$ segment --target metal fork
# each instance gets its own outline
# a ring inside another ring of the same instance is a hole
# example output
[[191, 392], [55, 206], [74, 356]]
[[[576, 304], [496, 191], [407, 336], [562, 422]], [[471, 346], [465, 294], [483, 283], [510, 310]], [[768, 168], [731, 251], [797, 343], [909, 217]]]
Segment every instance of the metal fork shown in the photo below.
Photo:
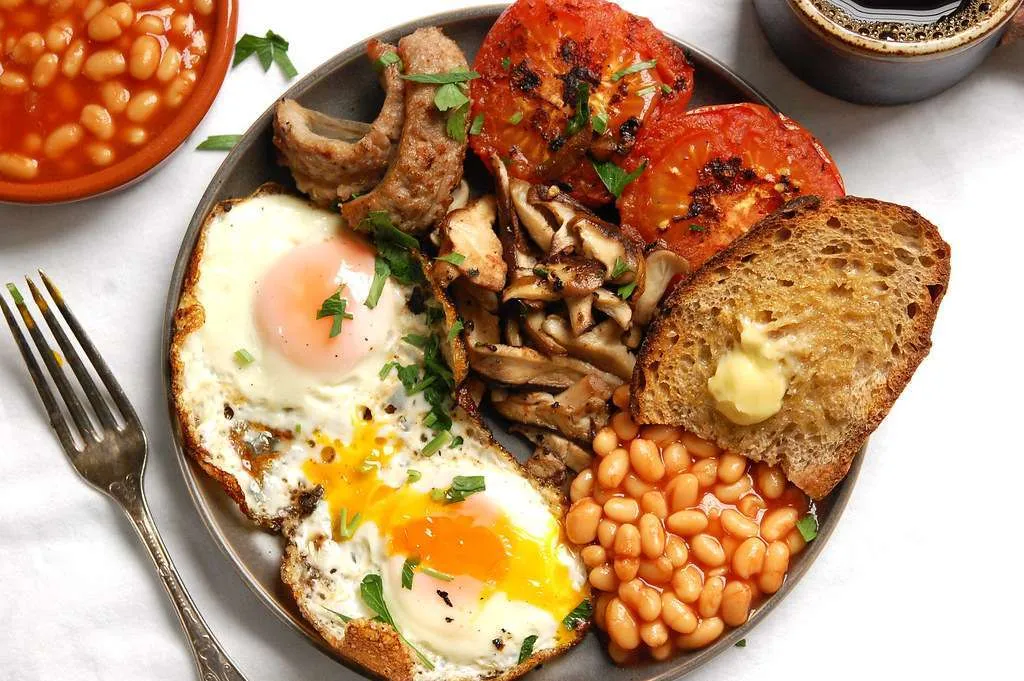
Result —
[[[161, 539], [148, 507], [143, 485], [147, 448], [144, 430], [126, 395], [49, 278], [40, 270], [40, 276], [56, 308], [106, 389], [106, 395], [96, 383], [44, 297], [30, 278], [26, 278], [30, 292], [59, 347], [64, 359], [51, 348], [32, 316], [19, 290], [11, 283], [7, 288], [69, 414], [82, 444], [76, 443], [71, 424], [65, 416], [7, 302], [0, 294], [0, 305], [58, 438], [71, 463], [84, 480], [119, 504], [146, 547], [167, 592], [176, 608], [179, 619], [191, 645], [200, 676], [205, 681], [245, 681], [216, 640], [188, 594]], [[64, 364], [69, 365], [93, 408], [100, 424], [99, 431], [92, 423], [65, 370]], [[112, 403], [120, 414], [120, 421], [107, 403]]]

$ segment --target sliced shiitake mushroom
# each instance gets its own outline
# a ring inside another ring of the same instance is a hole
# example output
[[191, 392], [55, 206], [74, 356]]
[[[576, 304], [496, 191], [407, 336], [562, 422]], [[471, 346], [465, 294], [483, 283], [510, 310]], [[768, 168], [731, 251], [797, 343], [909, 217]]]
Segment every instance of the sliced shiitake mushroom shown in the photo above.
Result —
[[487, 345], [471, 345], [468, 349], [472, 368], [484, 377], [510, 385], [529, 385], [557, 389], [568, 388], [585, 376], [594, 375], [615, 388], [627, 379], [601, 370], [595, 366], [575, 358], [563, 356], [548, 357], [531, 348], [517, 347], [501, 344]]
[[539, 452], [544, 452], [555, 456], [567, 468], [577, 472], [589, 467], [593, 459], [592, 455], [586, 450], [564, 437], [548, 430], [526, 425], [512, 425], [508, 430], [521, 434], [538, 447], [531, 458], [536, 457]]
[[661, 247], [654, 250], [647, 254], [645, 269], [646, 273], [644, 290], [638, 295], [633, 297], [634, 320], [637, 324], [645, 326], [651, 321], [659, 303], [672, 281], [679, 275], [688, 273], [690, 268], [686, 260], [671, 250]]
[[493, 196], [487, 195], [473, 200], [463, 208], [450, 211], [440, 225], [442, 237], [440, 257], [454, 253], [463, 256], [458, 265], [440, 259], [436, 264], [446, 279], [451, 280], [459, 274], [466, 276], [476, 285], [492, 291], [501, 291], [506, 281], [507, 268], [502, 256], [502, 245], [494, 231], [496, 215], [496, 204]]
[[624, 330], [629, 330], [633, 318], [633, 310], [628, 302], [624, 300], [619, 296], [604, 288], [599, 288], [594, 295], [594, 307], [612, 319]]
[[556, 395], [546, 392], [510, 392], [503, 389], [491, 390], [491, 402], [500, 414], [513, 421], [550, 428], [578, 441], [586, 442], [592, 439], [598, 429], [608, 422], [608, 403], [612, 390], [608, 384], [595, 376], [586, 376], [563, 392]]
[[622, 330], [615, 321], [609, 319], [599, 324], [586, 333], [576, 336], [563, 318], [550, 314], [542, 325], [544, 330], [568, 350], [570, 354], [617, 376], [624, 381], [631, 379], [636, 358], [621, 340]]

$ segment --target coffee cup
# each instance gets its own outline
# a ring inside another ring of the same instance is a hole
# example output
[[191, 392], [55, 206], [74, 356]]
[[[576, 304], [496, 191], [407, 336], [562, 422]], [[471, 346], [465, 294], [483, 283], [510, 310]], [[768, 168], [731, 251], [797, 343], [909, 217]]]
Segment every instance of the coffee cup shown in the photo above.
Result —
[[819, 90], [848, 101], [869, 104], [901, 104], [928, 98], [954, 85], [972, 71], [996, 47], [1018, 12], [1024, 17], [1023, 0], [753, 0], [761, 24], [775, 52], [794, 73]]

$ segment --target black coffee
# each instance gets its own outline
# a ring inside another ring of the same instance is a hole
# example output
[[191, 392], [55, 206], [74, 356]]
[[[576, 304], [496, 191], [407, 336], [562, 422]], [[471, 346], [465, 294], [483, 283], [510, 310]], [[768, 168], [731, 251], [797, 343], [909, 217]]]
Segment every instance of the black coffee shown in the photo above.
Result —
[[816, 7], [827, 17], [847, 29], [868, 37], [899, 42], [913, 42], [953, 36], [966, 30], [987, 18], [1004, 0], [812, 0]]

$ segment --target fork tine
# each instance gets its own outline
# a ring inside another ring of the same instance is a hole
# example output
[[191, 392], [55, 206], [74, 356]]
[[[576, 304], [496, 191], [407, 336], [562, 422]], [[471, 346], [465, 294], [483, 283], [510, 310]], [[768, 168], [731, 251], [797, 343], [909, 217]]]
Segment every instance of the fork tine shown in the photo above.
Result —
[[[46, 381], [45, 377], [32, 352], [6, 301], [0, 295], [0, 307], [10, 329], [39, 395], [47, 412], [51, 425], [55, 431], [62, 446], [68, 454], [79, 451], [76, 445], [68, 424], [60, 410], [55, 397]], [[9, 284], [10, 292], [16, 303], [20, 302], [21, 296], [15, 287]]]
[[135, 411], [125, 393], [108, 366], [94, 346], [83, 328], [66, 304], [60, 291], [43, 271], [39, 270], [39, 274], [54, 303], [89, 360], [112, 397], [114, 402], [127, 422], [139, 422]]
[[35, 321], [19, 292], [16, 298], [15, 303], [25, 325], [41, 357], [69, 411], [75, 424], [83, 438], [90, 438], [94, 441], [100, 440], [80, 400], [69, 382], [66, 374], [57, 361], [56, 357]]
[[102, 423], [106, 428], [116, 429], [117, 425], [114, 416], [77, 352], [51, 310], [46, 300], [31, 279], [26, 279], [31, 293], [46, 322], [63, 353], [65, 359], [78, 379]]

